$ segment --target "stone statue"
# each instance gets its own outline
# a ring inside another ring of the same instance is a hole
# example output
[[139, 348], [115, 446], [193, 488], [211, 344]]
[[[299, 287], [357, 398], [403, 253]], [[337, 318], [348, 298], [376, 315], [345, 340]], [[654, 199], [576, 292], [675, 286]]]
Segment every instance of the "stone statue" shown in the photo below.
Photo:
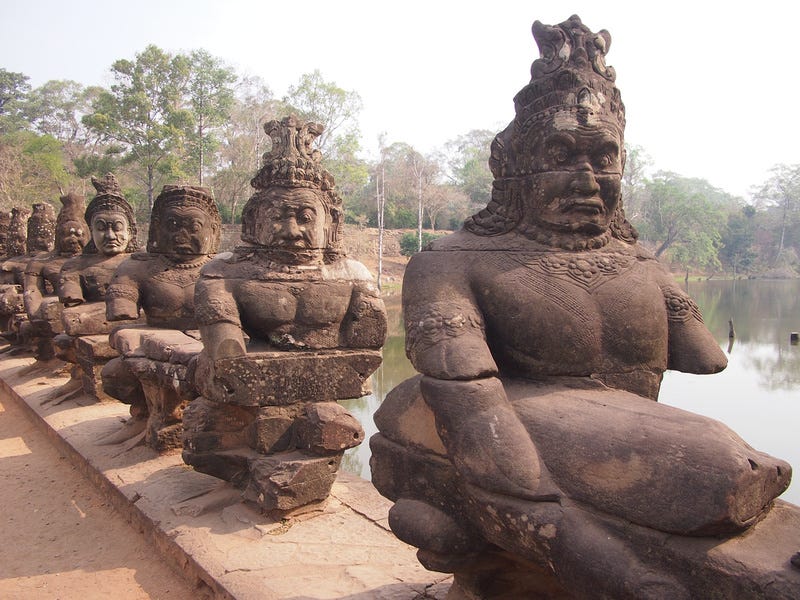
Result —
[[126, 200], [114, 175], [109, 173], [102, 179], [91, 177], [97, 193], [86, 209], [84, 218], [89, 227], [90, 237], [81, 254], [68, 260], [63, 264], [59, 274], [58, 297], [65, 307], [62, 313], [63, 334], [56, 336], [55, 343], [59, 357], [80, 366], [84, 391], [96, 398], [102, 398], [100, 370], [104, 363], [118, 354], [108, 344], [108, 336], [113, 325], [106, 320], [105, 296], [116, 268], [138, 248], [136, 223], [133, 210]]
[[25, 207], [13, 207], [11, 213], [6, 248], [0, 264], [0, 326], [3, 336], [12, 340], [16, 341], [16, 334], [8, 330], [12, 316], [24, 310], [24, 305], [22, 297], [22, 281], [16, 279], [20, 269], [15, 268], [18, 264], [17, 258], [25, 254], [25, 246], [27, 231], [27, 221], [30, 215], [30, 210]]
[[8, 256], [11, 219], [12, 216], [10, 211], [0, 211], [0, 261], [4, 261]]
[[196, 381], [202, 395], [184, 411], [184, 460], [198, 470], [233, 482], [245, 490], [245, 496], [267, 510], [290, 511], [326, 499], [344, 450], [363, 441], [363, 428], [335, 401], [368, 394], [368, 376], [379, 366], [386, 333], [386, 313], [372, 277], [362, 264], [345, 258], [341, 247], [342, 205], [331, 175], [320, 165], [321, 155], [311, 144], [324, 128], [290, 117], [264, 125], [273, 147], [264, 156], [264, 165], [251, 182], [256, 191], [243, 209], [241, 246], [203, 266], [195, 291], [195, 310], [205, 350], [198, 357]]
[[[0, 267], [3, 282], [7, 284], [0, 289], [0, 318], [6, 319], [8, 334], [14, 339], [18, 337], [22, 323], [27, 322], [23, 294], [24, 278], [27, 265], [33, 259], [45, 256], [54, 249], [54, 241], [56, 216], [52, 205], [45, 203], [35, 203], [29, 213], [27, 209], [13, 209], [11, 227], [17, 231], [21, 228], [21, 220], [29, 215], [25, 223], [24, 252], [16, 254], [21, 248], [16, 244], [11, 250], [14, 254], [4, 261]], [[14, 236], [18, 242], [20, 237], [17, 232]], [[14, 219], [15, 215], [17, 219], [16, 224]], [[17, 210], [16, 216], [13, 210]]]
[[[494, 179], [491, 202], [457, 232], [436, 241], [410, 261], [404, 278], [403, 299], [407, 354], [420, 374], [390, 392], [375, 417], [380, 433], [371, 439], [373, 483], [395, 503], [388, 522], [397, 536], [420, 549], [419, 558], [427, 568], [455, 573], [454, 589], [468, 598], [671, 598], [712, 597], [708, 590], [739, 589], [727, 570], [702, 563], [712, 536], [732, 536], [763, 519], [790, 480], [790, 465], [754, 450], [720, 423], [655, 402], [665, 368], [706, 375], [726, 368], [726, 358], [702, 320], [696, 305], [651, 254], [637, 243], [637, 234], [625, 217], [621, 199], [625, 114], [613, 69], [604, 63], [611, 39], [606, 30], [594, 34], [575, 16], [557, 26], [532, 25], [541, 56], [531, 67], [532, 80], [515, 97], [516, 118], [492, 142], [490, 164]], [[798, 578], [782, 565], [770, 597], [788, 597]]]
[[58, 299], [57, 292], [61, 267], [68, 260], [81, 252], [88, 239], [88, 227], [83, 217], [85, 197], [71, 193], [60, 198], [62, 205], [55, 223], [55, 247], [51, 252], [43, 254], [28, 261], [24, 269], [23, 290], [24, 304], [30, 326], [30, 335], [37, 339], [37, 358], [44, 361], [53, 357], [52, 338], [63, 331], [61, 320], [62, 306]]
[[106, 294], [106, 315], [109, 322], [137, 319], [141, 311], [145, 314], [147, 326], [117, 330], [111, 336], [111, 345], [123, 355], [112, 360], [103, 368], [103, 387], [108, 394], [130, 404], [132, 418], [121, 431], [104, 440], [107, 444], [129, 438], [143, 429], [147, 421], [145, 442], [158, 450], [181, 446], [181, 419], [183, 408], [198, 394], [188, 374], [188, 361], [202, 348], [195, 319], [194, 290], [201, 269], [218, 250], [221, 232], [221, 219], [215, 202], [208, 188], [170, 185], [164, 187], [153, 206], [147, 252], [135, 253], [119, 265]]

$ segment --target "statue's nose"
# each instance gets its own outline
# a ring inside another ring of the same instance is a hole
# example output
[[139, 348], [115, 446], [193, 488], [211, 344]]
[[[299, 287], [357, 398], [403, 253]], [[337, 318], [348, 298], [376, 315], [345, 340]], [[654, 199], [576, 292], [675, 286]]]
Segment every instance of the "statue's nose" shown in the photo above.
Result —
[[572, 191], [577, 194], [588, 195], [593, 195], [599, 192], [600, 188], [594, 175], [594, 172], [589, 165], [589, 168], [580, 170], [575, 173], [572, 184]]
[[293, 239], [297, 239], [302, 237], [302, 231], [297, 222], [295, 218], [289, 218], [286, 222], [284, 228], [284, 234], [286, 238]]

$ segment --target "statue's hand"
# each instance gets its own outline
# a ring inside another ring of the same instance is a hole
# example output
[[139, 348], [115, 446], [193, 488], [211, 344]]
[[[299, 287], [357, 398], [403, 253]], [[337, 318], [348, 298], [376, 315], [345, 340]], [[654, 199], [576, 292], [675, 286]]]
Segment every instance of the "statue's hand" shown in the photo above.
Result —
[[438, 432], [457, 471], [469, 483], [485, 490], [519, 498], [536, 499], [540, 481], [540, 466], [539, 457], [533, 442], [508, 401], [501, 381], [495, 377], [464, 381], [446, 380], [424, 377], [421, 382], [422, 395], [434, 413]]

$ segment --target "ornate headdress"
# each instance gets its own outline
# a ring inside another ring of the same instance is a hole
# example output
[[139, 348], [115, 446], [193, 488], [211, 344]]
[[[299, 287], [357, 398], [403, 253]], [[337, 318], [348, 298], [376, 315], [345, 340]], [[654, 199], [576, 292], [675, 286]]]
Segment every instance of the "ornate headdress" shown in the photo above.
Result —
[[260, 203], [267, 201], [266, 192], [273, 188], [306, 188], [319, 191], [321, 199], [330, 217], [328, 232], [327, 248], [329, 252], [338, 252], [341, 245], [342, 211], [342, 201], [336, 192], [334, 186], [334, 177], [321, 166], [321, 151], [312, 147], [314, 140], [325, 130], [322, 125], [310, 122], [304, 123], [292, 115], [279, 121], [273, 119], [263, 126], [272, 143], [271, 149], [263, 155], [263, 166], [250, 183], [257, 191], [248, 201], [243, 210], [242, 223], [242, 240], [251, 243], [257, 243], [254, 233], [253, 213]]
[[[466, 221], [465, 228], [480, 235], [496, 235], [513, 229], [521, 218], [523, 194], [530, 193], [530, 176], [536, 166], [532, 164], [534, 141], [545, 122], [573, 116], [575, 122], [583, 125], [600, 124], [617, 130], [622, 144], [625, 124], [625, 108], [615, 84], [616, 71], [605, 64], [605, 56], [610, 47], [612, 36], [604, 29], [595, 34], [583, 24], [577, 14], [555, 27], [535, 21], [531, 30], [541, 55], [531, 66], [531, 81], [514, 98], [516, 116], [506, 129], [497, 135], [492, 144], [489, 165], [494, 177], [492, 198], [487, 207]], [[630, 242], [635, 241], [637, 234], [625, 218], [620, 200], [610, 227], [612, 235]]]
[[[119, 185], [114, 175], [108, 172], [102, 180], [92, 176], [91, 181], [98, 194], [91, 200], [85, 212], [85, 221], [91, 227], [93, 217], [98, 211], [107, 210], [122, 212], [126, 217], [128, 221], [130, 237], [125, 252], [130, 253], [138, 249], [138, 234], [134, 212], [132, 208], [125, 198]], [[97, 254], [98, 250], [91, 236], [84, 249], [83, 254]]]
[[27, 207], [13, 207], [11, 213], [11, 222], [9, 227], [8, 250], [8, 256], [20, 256], [26, 252], [27, 222], [31, 212]]
[[219, 247], [221, 235], [221, 217], [216, 203], [210, 190], [206, 187], [182, 185], [165, 185], [155, 201], [151, 212], [150, 233], [147, 244], [147, 252], [159, 252], [157, 245], [157, 237], [155, 233], [161, 225], [164, 211], [169, 205], [186, 205], [199, 208], [210, 217], [215, 227], [215, 232], [210, 253], [216, 254]]
[[32, 212], [27, 223], [27, 228], [26, 251], [30, 253], [38, 251], [51, 251], [54, 246], [56, 215], [53, 206], [48, 203], [37, 203], [32, 205]]
[[84, 220], [85, 200], [83, 196], [71, 192], [66, 195], [60, 197], [62, 207], [56, 218], [55, 241], [55, 246], [57, 250], [60, 248], [61, 236], [60, 225], [67, 222], [73, 221], [79, 223], [83, 232], [82, 241], [82, 246], [87, 243], [89, 236], [88, 227]]

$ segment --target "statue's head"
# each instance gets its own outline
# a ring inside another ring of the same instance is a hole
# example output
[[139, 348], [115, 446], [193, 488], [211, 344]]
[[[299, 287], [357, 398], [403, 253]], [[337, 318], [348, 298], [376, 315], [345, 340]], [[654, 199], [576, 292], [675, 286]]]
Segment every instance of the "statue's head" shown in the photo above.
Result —
[[4, 257], [8, 255], [9, 230], [11, 222], [11, 211], [0, 211], [0, 257]]
[[27, 253], [40, 252], [48, 252], [54, 249], [56, 215], [53, 206], [48, 203], [37, 203], [32, 206], [31, 216], [28, 219], [27, 226], [26, 249]]
[[92, 177], [92, 184], [97, 189], [97, 194], [90, 203], [85, 212], [85, 221], [89, 225], [91, 238], [83, 250], [84, 254], [101, 254], [109, 257], [117, 254], [133, 252], [138, 249], [136, 220], [132, 208], [123, 196], [122, 191], [114, 175], [109, 173], [102, 179]]
[[506, 129], [497, 135], [491, 147], [490, 167], [494, 176], [492, 199], [488, 206], [465, 222], [465, 228], [481, 235], [494, 235], [514, 230], [541, 241], [572, 247], [601, 247], [611, 235], [635, 243], [636, 232], [625, 218], [621, 202], [621, 179], [625, 160], [624, 141], [625, 109], [615, 83], [615, 71], [604, 63], [612, 39], [606, 30], [592, 33], [576, 15], [568, 20], [556, 26], [548, 26], [535, 21], [532, 32], [542, 55], [531, 66], [532, 81], [514, 98], [516, 116]]
[[56, 219], [55, 242], [56, 251], [63, 255], [71, 256], [80, 253], [88, 241], [89, 237], [89, 230], [84, 218], [85, 202], [83, 196], [74, 193], [70, 193], [61, 197], [62, 207]]
[[147, 246], [148, 252], [163, 254], [175, 262], [192, 262], [200, 256], [206, 256], [216, 254], [219, 248], [221, 232], [221, 218], [210, 190], [204, 187], [168, 185], [164, 187], [155, 201], [151, 215], [150, 234]]
[[264, 126], [273, 146], [264, 156], [264, 165], [251, 182], [256, 191], [244, 207], [242, 219], [242, 240], [255, 246], [293, 253], [298, 257], [321, 255], [327, 260], [333, 260], [341, 254], [342, 201], [334, 189], [334, 177], [321, 166], [321, 153], [312, 147], [313, 140], [323, 132], [323, 126], [313, 123], [302, 123], [292, 116], [279, 121], [270, 121]]
[[20, 256], [26, 252], [27, 222], [31, 212], [27, 207], [13, 207], [11, 213], [11, 222], [9, 227], [8, 250], [8, 256]]

